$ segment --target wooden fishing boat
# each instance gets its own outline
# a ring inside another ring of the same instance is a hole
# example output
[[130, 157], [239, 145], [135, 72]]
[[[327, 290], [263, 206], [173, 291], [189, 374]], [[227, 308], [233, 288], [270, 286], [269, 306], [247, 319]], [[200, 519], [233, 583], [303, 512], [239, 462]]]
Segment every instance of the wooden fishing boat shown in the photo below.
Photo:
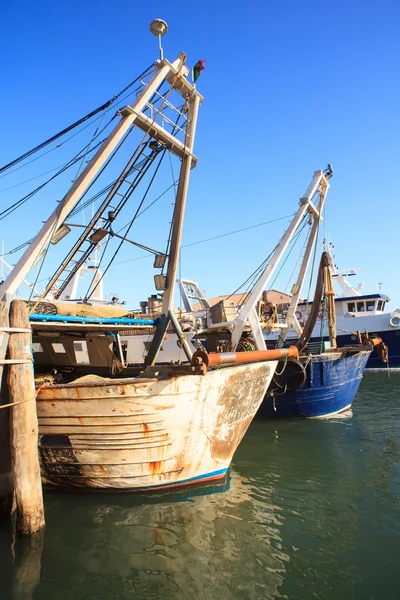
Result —
[[[154, 267], [162, 272], [154, 276], [156, 289], [162, 292], [162, 305], [159, 317], [148, 324], [155, 328], [144, 363], [133, 368], [125, 362], [119, 332], [144, 326], [140, 320], [97, 319], [92, 316], [35, 315], [33, 353], [37, 384], [37, 410], [39, 421], [39, 446], [43, 483], [62, 489], [133, 491], [170, 488], [224, 477], [234, 453], [262, 400], [280, 357], [298, 354], [292, 350], [221, 354], [217, 362], [206, 354], [197, 355], [184, 336], [173, 310], [173, 298], [190, 172], [198, 164], [193, 152], [198, 110], [203, 98], [187, 77], [186, 55], [182, 52], [172, 64], [161, 56], [144, 82], [140, 75], [141, 89], [132, 104], [121, 109], [115, 126], [37, 234], [0, 288], [0, 298], [11, 298], [28, 273], [43, 256], [45, 260], [51, 244], [71, 233], [75, 224], [70, 221], [74, 208], [132, 132], [140, 130], [141, 140], [118, 178], [105, 189], [105, 197], [94, 206], [92, 218], [78, 237], [31, 308], [31, 313], [43, 298], [60, 299], [86, 261], [104, 240], [131, 243], [155, 255]], [[168, 251], [163, 254], [128, 238], [128, 234], [146, 198], [162, 160], [167, 153], [178, 157], [180, 164]], [[143, 193], [128, 229], [122, 235], [113, 229], [115, 219], [151, 169], [155, 171]], [[157, 364], [159, 353], [167, 332], [172, 326], [186, 354], [186, 365]], [[89, 303], [99, 283], [94, 283], [82, 301]], [[54, 354], [51, 362], [39, 359], [45, 352]], [[158, 20], [154, 26], [162, 31], [165, 25]], [[49, 378], [46, 372], [49, 366], [56, 367]], [[174, 97], [182, 104], [176, 107]]]
[[237, 447], [259, 407], [277, 363], [263, 361], [211, 369], [205, 372], [199, 367], [181, 367], [162, 367], [138, 377], [107, 380], [85, 381], [85, 377], [63, 385], [46, 385], [40, 388], [37, 398], [40, 437], [39, 450], [44, 483], [62, 489], [136, 491], [168, 488], [218, 479], [224, 477]]

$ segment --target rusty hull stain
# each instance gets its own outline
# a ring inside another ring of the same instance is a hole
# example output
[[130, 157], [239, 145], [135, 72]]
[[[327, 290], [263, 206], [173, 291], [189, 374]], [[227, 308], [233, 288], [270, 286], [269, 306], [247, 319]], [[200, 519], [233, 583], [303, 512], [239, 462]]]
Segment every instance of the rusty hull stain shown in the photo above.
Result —
[[270, 367], [267, 365], [256, 374], [248, 368], [234, 373], [220, 390], [216, 409], [217, 413], [213, 431], [210, 437], [211, 445], [211, 452], [214, 459], [225, 461], [231, 458], [255, 415], [263, 394]]

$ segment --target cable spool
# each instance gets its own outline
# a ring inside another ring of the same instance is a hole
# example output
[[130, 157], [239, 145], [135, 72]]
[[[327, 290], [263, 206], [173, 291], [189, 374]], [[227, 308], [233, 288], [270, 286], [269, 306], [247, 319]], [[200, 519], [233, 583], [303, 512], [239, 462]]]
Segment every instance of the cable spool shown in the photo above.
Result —
[[268, 392], [273, 394], [280, 395], [284, 394], [286, 392], [294, 392], [301, 388], [306, 380], [306, 370], [302, 363], [299, 360], [292, 358], [285, 360], [279, 361], [277, 368], [271, 382]]

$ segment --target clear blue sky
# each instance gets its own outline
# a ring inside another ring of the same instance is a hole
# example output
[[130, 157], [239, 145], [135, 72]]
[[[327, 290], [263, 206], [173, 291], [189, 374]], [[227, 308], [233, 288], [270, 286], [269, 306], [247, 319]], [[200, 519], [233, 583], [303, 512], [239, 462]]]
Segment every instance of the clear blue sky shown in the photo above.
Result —
[[[399, 4], [393, 1], [282, 2], [189, 2], [113, 3], [103, 0], [57, 2], [15, 0], [2, 6], [0, 127], [2, 132], [0, 159], [2, 165], [109, 99], [157, 57], [157, 41], [149, 32], [149, 22], [157, 16], [169, 22], [169, 33], [164, 39], [165, 55], [172, 60], [184, 49], [191, 67], [200, 57], [207, 61], [197, 87], [205, 97], [199, 118], [195, 152], [199, 158], [198, 167], [192, 172], [183, 245], [293, 213], [314, 171], [331, 162], [335, 170], [327, 205], [326, 231], [336, 248], [337, 263], [343, 267], [366, 267], [358, 279], [364, 281], [366, 292], [377, 292], [377, 281], [383, 282], [382, 290], [392, 297], [391, 309], [400, 306], [400, 280], [397, 274], [397, 241], [399, 234], [399, 54]], [[272, 249], [287, 223], [280, 222], [182, 250], [182, 276], [197, 280], [210, 296], [232, 292]], [[114, 266], [107, 281], [106, 291], [116, 291], [133, 306], [153, 291], [151, 261], [144, 259]], [[0, 239], [8, 250], [32, 235], [52, 208], [54, 199], [48, 196], [32, 201], [6, 221], [0, 221]], [[0, 193], [0, 206], [4, 207], [21, 195], [19, 189]], [[128, 248], [120, 261], [142, 255]], [[0, 189], [6, 188], [7, 178], [2, 178]], [[20, 189], [27, 192], [33, 183]], [[145, 230], [140, 241], [146, 243]]]

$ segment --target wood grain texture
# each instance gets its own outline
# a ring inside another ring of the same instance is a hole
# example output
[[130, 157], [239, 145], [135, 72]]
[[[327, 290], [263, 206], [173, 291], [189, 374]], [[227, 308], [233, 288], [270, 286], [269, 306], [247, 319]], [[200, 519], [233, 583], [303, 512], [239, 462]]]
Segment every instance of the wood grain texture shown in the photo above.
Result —
[[[45, 525], [44, 516], [43, 499], [38, 456], [38, 423], [36, 411], [36, 395], [32, 364], [9, 365], [8, 384], [10, 402], [20, 402], [12, 408], [12, 452], [14, 475], [15, 492], [17, 508], [17, 519], [16, 526], [19, 534], [31, 534], [41, 529]], [[9, 353], [10, 359], [28, 359], [32, 357], [31, 344], [31, 333], [11, 333], [9, 340]], [[26, 303], [21, 300], [15, 300], [11, 302], [10, 315], [10, 327], [30, 328]]]
[[[11, 451], [10, 418], [11, 413], [10, 408], [0, 409], [0, 520], [4, 520], [10, 517], [13, 511], [14, 487], [12, 466]], [[9, 403], [8, 396], [6, 376], [6, 372], [7, 368], [0, 364], [0, 405]], [[0, 304], [0, 327], [8, 327], [9, 322], [8, 317], [8, 307], [7, 303], [2, 301]], [[0, 360], [5, 359], [7, 351], [9, 334], [0, 331]]]
[[93, 383], [82, 382], [42, 386], [37, 397], [40, 440], [39, 448], [43, 479], [46, 484], [64, 489], [86, 489], [130, 491], [178, 485], [189, 480], [201, 481], [214, 473], [224, 474], [240, 441], [261, 403], [276, 366], [275, 360], [227, 367], [208, 371], [205, 376], [196, 374], [148, 378], [109, 379]]

